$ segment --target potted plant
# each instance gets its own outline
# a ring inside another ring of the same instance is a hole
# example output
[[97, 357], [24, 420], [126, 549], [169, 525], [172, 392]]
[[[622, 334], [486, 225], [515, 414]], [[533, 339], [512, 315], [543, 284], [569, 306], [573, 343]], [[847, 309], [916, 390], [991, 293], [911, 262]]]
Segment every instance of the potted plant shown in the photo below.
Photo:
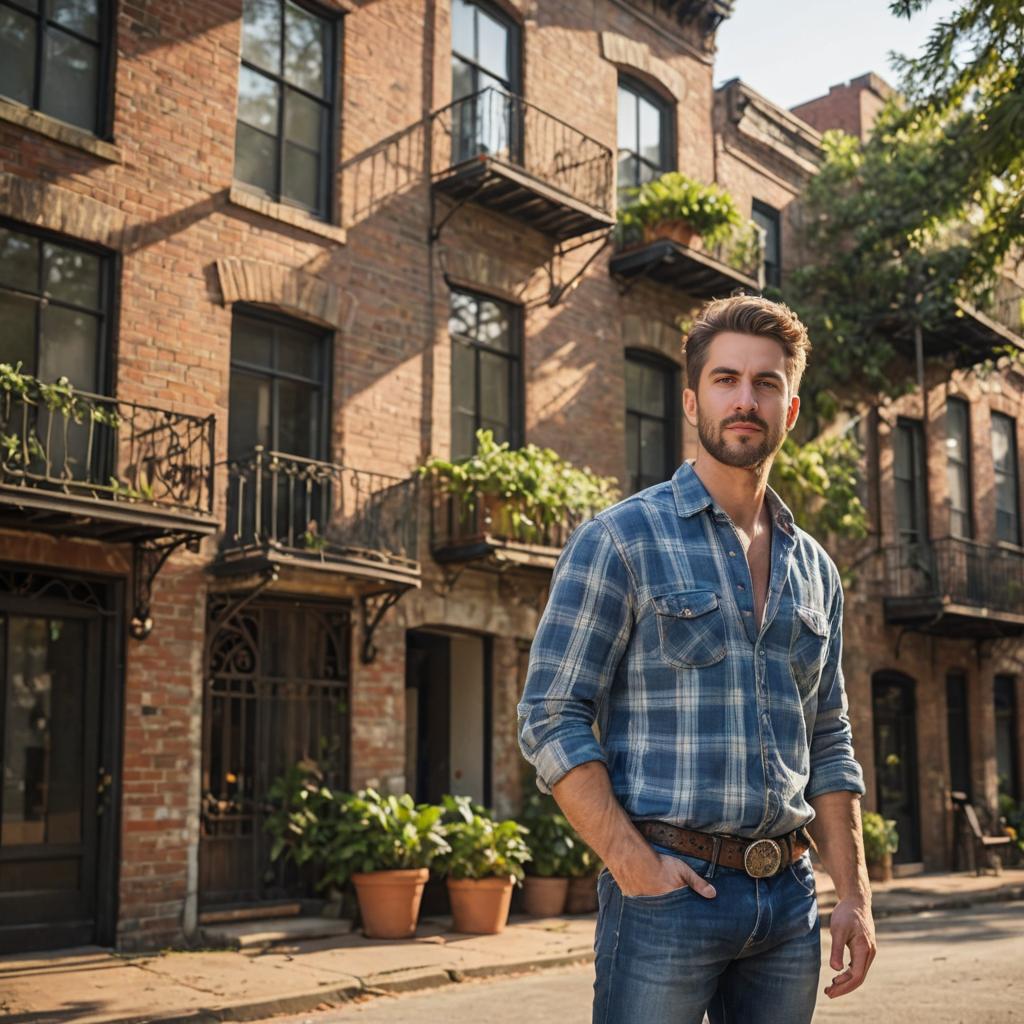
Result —
[[565, 913], [570, 914], [583, 914], [596, 912], [598, 908], [597, 877], [603, 865], [597, 855], [574, 832], [574, 844], [571, 848], [567, 866], [569, 882]]
[[446, 876], [454, 931], [475, 934], [496, 934], [503, 930], [507, 921], [513, 886], [522, 882], [525, 863], [530, 860], [530, 852], [524, 840], [527, 831], [514, 820], [495, 821], [484, 809], [474, 805], [467, 796], [445, 796], [446, 832], [450, 849], [438, 858], [436, 866]]
[[885, 819], [877, 812], [864, 812], [862, 820], [862, 826], [865, 855], [870, 879], [883, 882], [890, 881], [892, 877], [892, 856], [898, 848], [898, 836], [895, 820]]
[[550, 796], [534, 793], [525, 803], [520, 818], [528, 833], [526, 840], [531, 856], [523, 886], [523, 905], [527, 914], [536, 917], [560, 916], [564, 911], [569, 887], [569, 866], [578, 838], [568, 821]]
[[714, 246], [729, 239], [744, 226], [745, 221], [731, 196], [719, 186], [703, 184], [680, 172], [674, 171], [626, 191], [630, 199], [617, 213], [617, 231], [621, 243], [648, 243], [658, 238], [667, 238], [692, 248]]
[[271, 787], [271, 798], [280, 801], [280, 809], [268, 819], [267, 828], [276, 836], [271, 855], [274, 859], [286, 852], [299, 864], [314, 862], [320, 871], [317, 887], [341, 889], [350, 881], [354, 885], [365, 934], [372, 938], [406, 938], [414, 934], [422, 895], [433, 859], [449, 850], [441, 821], [442, 807], [414, 803], [410, 795], [383, 796], [371, 788], [352, 793], [337, 793], [324, 784], [320, 770], [313, 762], [303, 762]]

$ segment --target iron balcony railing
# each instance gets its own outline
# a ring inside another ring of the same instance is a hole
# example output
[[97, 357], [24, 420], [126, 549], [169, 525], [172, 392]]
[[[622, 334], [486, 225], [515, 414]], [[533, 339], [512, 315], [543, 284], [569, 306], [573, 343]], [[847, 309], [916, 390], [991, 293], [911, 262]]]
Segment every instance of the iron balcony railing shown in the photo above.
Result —
[[613, 155], [611, 149], [556, 117], [517, 96], [495, 87], [489, 87], [451, 103], [433, 114], [432, 146], [436, 168], [446, 170], [485, 157], [519, 168], [538, 181], [555, 188], [609, 216], [613, 208]]
[[275, 552], [322, 561], [345, 562], [355, 558], [394, 564], [418, 572], [417, 546], [419, 478], [404, 479], [270, 450], [257, 445], [248, 457], [228, 461], [227, 527], [222, 547], [222, 556]]
[[884, 598], [929, 598], [951, 603], [1019, 614], [1024, 614], [1024, 553], [960, 538], [947, 537], [931, 542], [903, 544], [882, 550], [883, 575], [880, 581]]
[[0, 484], [8, 495], [12, 489], [51, 497], [66, 511], [69, 498], [80, 513], [80, 504], [128, 503], [158, 511], [209, 517], [213, 509], [214, 416], [200, 417], [120, 399], [77, 391], [61, 385], [49, 389], [28, 377], [29, 384], [24, 392], [0, 391]]

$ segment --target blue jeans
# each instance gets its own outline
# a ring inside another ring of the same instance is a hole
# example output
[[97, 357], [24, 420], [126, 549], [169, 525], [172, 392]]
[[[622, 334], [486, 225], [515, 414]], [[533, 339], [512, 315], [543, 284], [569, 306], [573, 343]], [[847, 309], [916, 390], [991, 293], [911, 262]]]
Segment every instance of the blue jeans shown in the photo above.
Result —
[[599, 908], [595, 941], [596, 973], [593, 1024], [701, 1024], [706, 1010], [712, 1024], [805, 1024], [812, 1021], [820, 969], [820, 928], [813, 871], [807, 853], [775, 878], [753, 879], [742, 870], [717, 866], [712, 875], [710, 863], [656, 846], [657, 851], [678, 857], [713, 883], [718, 895], [709, 901], [688, 887], [657, 896], [624, 896], [607, 868], [598, 878]]

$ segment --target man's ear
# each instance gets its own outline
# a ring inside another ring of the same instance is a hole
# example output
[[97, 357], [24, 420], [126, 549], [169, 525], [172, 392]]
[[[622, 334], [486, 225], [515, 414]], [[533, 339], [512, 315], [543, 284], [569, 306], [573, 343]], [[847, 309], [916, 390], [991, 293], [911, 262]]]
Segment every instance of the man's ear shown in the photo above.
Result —
[[692, 426], [697, 426], [697, 396], [695, 391], [687, 387], [683, 392], [683, 411], [688, 423]]
[[798, 419], [800, 407], [800, 399], [798, 395], [794, 395], [791, 399], [789, 408], [787, 414], [786, 427], [787, 431], [791, 431]]

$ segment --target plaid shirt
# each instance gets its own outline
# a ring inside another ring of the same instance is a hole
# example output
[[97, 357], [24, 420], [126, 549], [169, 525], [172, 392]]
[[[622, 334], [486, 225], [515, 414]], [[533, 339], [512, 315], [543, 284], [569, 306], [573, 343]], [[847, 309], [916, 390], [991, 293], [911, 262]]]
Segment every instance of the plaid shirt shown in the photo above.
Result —
[[526, 685], [518, 710], [520, 746], [537, 771], [539, 789], [546, 792], [574, 766], [596, 760], [606, 764], [615, 794], [631, 818], [657, 818], [683, 827], [746, 837], [779, 836], [809, 822], [815, 815], [807, 799], [836, 789], [864, 793], [862, 770], [854, 757], [841, 664], [843, 596], [837, 569], [820, 545], [794, 523], [791, 513], [770, 488], [766, 497], [772, 520], [770, 581], [762, 629], [757, 631], [750, 573], [740, 540], [727, 514], [718, 508], [689, 463], [683, 463], [670, 480], [640, 491], [579, 526], [569, 538], [554, 571], [549, 597], [531, 648]]

